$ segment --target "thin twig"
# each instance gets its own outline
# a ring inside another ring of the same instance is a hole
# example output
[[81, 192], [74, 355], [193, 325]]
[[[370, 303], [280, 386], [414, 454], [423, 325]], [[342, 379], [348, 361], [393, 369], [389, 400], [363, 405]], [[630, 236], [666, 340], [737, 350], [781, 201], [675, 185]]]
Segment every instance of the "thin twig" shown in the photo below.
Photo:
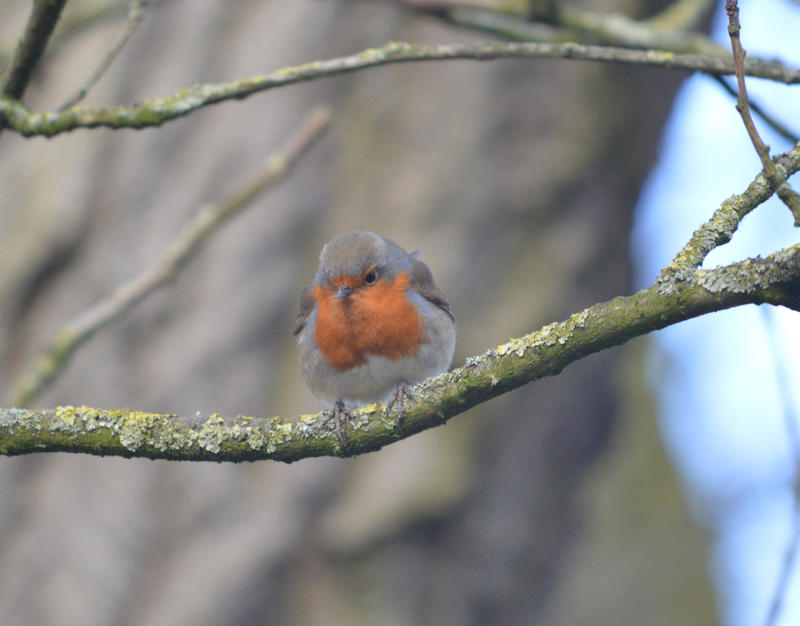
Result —
[[85, 83], [56, 110], [60, 112], [77, 105], [97, 83], [117, 57], [144, 17], [145, 13], [144, 9], [149, 0], [131, 0], [128, 15], [124, 23], [123, 28], [107, 52], [101, 59], [93, 73]]
[[[180, 91], [164, 99], [146, 100], [133, 107], [118, 106], [95, 109], [72, 108], [60, 113], [33, 113], [20, 102], [0, 98], [0, 120], [24, 136], [50, 136], [80, 128], [108, 127], [113, 128], [137, 128], [154, 127], [187, 115], [201, 108], [226, 101], [245, 98], [255, 93], [275, 88], [390, 64], [428, 61], [467, 60], [485, 61], [510, 58], [553, 58], [643, 65], [682, 71], [699, 71], [712, 74], [733, 74], [735, 69], [730, 58], [675, 53], [655, 50], [640, 50], [569, 43], [537, 43], [497, 42], [473, 44], [411, 44], [400, 42], [390, 42], [378, 48], [368, 49], [353, 55], [312, 62], [226, 83], [197, 85]], [[790, 68], [778, 62], [750, 59], [744, 67], [748, 74], [790, 84], [800, 83], [800, 70]]]
[[48, 41], [57, 23], [63, 8], [67, 0], [35, 0], [24, 32], [17, 45], [11, 61], [4, 71], [0, 85], [0, 90], [4, 97], [16, 100], [21, 98], [31, 79], [34, 70], [46, 47]]
[[726, 9], [729, 19], [728, 32], [730, 37], [739, 94], [736, 107], [739, 112], [752, 143], [761, 161], [765, 175], [773, 190], [789, 209], [794, 217], [794, 226], [800, 226], [800, 195], [792, 189], [788, 182], [780, 179], [775, 165], [770, 156], [770, 149], [762, 140], [756, 128], [750, 112], [750, 106], [746, 90], [744, 62], [746, 54], [741, 44], [740, 35], [739, 9], [737, 0], [726, 0]]
[[[763, 109], [757, 102], [749, 99], [750, 109], [755, 113], [778, 134], [789, 141], [794, 144], [800, 141], [800, 137], [792, 131], [785, 125]], [[731, 96], [738, 99], [738, 93], [722, 76], [714, 75], [711, 77]]]
[[[772, 196], [773, 190], [762, 173], [757, 176], [743, 193], [732, 196], [725, 200], [708, 221], [701, 225], [693, 234], [685, 246], [680, 250], [671, 263], [662, 269], [659, 275], [659, 280], [669, 280], [676, 276], [688, 274], [701, 265], [706, 257], [713, 249], [730, 241], [742, 219], [753, 210]], [[800, 170], [800, 142], [794, 148], [776, 159], [778, 171], [782, 179], [786, 179]]]
[[283, 147], [270, 155], [263, 171], [219, 204], [204, 206], [185, 224], [177, 235], [167, 246], [156, 263], [65, 324], [50, 344], [35, 361], [34, 368], [13, 384], [6, 402], [14, 406], [26, 406], [60, 373], [68, 360], [80, 346], [99, 330], [130, 309], [145, 297], [176, 276], [179, 270], [200, 248], [205, 241], [222, 223], [236, 214], [258, 196], [285, 176], [303, 153], [308, 149], [329, 125], [330, 115], [326, 109], [316, 109], [304, 122]]

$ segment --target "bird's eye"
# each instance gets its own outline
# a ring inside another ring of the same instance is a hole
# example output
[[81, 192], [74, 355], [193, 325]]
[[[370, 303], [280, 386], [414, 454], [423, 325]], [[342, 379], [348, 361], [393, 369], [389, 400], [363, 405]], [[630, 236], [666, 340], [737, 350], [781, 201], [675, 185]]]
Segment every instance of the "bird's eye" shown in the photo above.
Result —
[[368, 284], [370, 284], [374, 283], [377, 279], [377, 274], [376, 270], [370, 270], [364, 277], [364, 282]]

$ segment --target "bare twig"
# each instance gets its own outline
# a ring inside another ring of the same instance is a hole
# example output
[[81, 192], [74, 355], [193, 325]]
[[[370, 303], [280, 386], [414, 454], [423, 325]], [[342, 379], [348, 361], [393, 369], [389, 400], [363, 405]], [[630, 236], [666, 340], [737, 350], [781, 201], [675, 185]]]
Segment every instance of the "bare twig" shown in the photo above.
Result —
[[[751, 110], [757, 114], [767, 124], [777, 133], [784, 138], [793, 143], [800, 141], [800, 136], [793, 132], [789, 128], [766, 111], [757, 103], [748, 98]], [[738, 99], [738, 93], [722, 76], [716, 75], [711, 77], [729, 94], [733, 97]]]
[[101, 59], [93, 73], [85, 83], [56, 110], [60, 112], [72, 107], [79, 103], [97, 83], [117, 57], [144, 17], [144, 9], [149, 0], [131, 0], [127, 17], [124, 23], [123, 28], [107, 52]]
[[[198, 85], [182, 90], [165, 99], [147, 100], [135, 106], [92, 109], [72, 108], [60, 113], [33, 113], [18, 101], [0, 98], [0, 124], [4, 121], [9, 127], [26, 136], [40, 135], [50, 136], [80, 128], [106, 127], [113, 128], [137, 128], [154, 127], [189, 114], [201, 108], [225, 101], [245, 98], [255, 93], [292, 84], [339, 75], [368, 68], [398, 63], [468, 59], [482, 61], [510, 58], [554, 58], [644, 65], [682, 71], [699, 71], [712, 74], [733, 74], [734, 70], [732, 59], [652, 50], [639, 50], [568, 43], [530, 43], [498, 42], [474, 44], [442, 44], [434, 45], [391, 42], [378, 48], [368, 49], [353, 55], [308, 63], [226, 83]], [[790, 68], [778, 62], [750, 59], [744, 67], [748, 74], [790, 84], [800, 83], [800, 70]]]
[[311, 114], [285, 145], [270, 156], [262, 173], [248, 182], [221, 203], [202, 207], [183, 227], [175, 238], [165, 249], [156, 263], [68, 322], [56, 335], [48, 348], [37, 358], [34, 368], [22, 377], [12, 386], [7, 403], [16, 406], [25, 406], [55, 378], [75, 351], [96, 332], [127, 311], [149, 294], [173, 278], [184, 264], [199, 250], [202, 243], [225, 221], [240, 211], [259, 195], [285, 176], [303, 153], [311, 146], [329, 124], [330, 116], [326, 109], [318, 109]]
[[748, 134], [759, 157], [766, 177], [774, 191], [789, 209], [794, 217], [794, 226], [800, 226], [800, 195], [794, 191], [786, 180], [780, 178], [775, 165], [770, 156], [770, 149], [762, 140], [756, 128], [750, 112], [750, 107], [745, 84], [745, 52], [741, 45], [740, 36], [739, 10], [737, 0], [726, 0], [726, 9], [729, 19], [728, 31], [733, 52], [733, 57], [738, 87], [738, 99], [736, 107], [741, 116]]
[[6, 68], [0, 82], [0, 90], [4, 97], [16, 100], [21, 98], [30, 81], [33, 71], [42, 55], [49, 39], [57, 23], [66, 0], [35, 0], [24, 33], [18, 43], [10, 63]]

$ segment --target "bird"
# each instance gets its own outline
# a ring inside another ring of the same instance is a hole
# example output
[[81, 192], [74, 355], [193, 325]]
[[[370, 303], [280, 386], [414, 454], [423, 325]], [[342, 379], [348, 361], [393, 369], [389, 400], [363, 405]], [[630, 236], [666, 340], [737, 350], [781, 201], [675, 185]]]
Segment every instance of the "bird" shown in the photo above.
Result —
[[455, 318], [445, 295], [436, 285], [429, 267], [418, 258], [418, 252], [409, 253], [391, 240], [370, 231], [354, 231], [337, 236], [324, 245], [319, 257], [319, 266], [313, 279], [301, 292], [300, 309], [294, 328], [303, 379], [313, 395], [334, 406], [325, 423], [335, 419], [337, 436], [342, 447], [350, 446], [347, 425], [351, 409], [368, 403], [389, 401], [387, 412], [399, 401], [398, 424], [402, 424], [405, 398], [414, 399], [408, 386], [448, 370], [452, 361], [456, 338]]

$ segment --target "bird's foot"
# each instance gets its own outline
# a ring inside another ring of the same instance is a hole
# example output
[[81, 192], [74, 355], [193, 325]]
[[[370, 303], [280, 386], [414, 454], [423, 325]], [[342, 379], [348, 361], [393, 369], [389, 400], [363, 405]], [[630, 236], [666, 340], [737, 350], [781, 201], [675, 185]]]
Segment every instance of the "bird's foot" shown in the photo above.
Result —
[[407, 382], [403, 381], [397, 387], [390, 401], [387, 405], [387, 414], [391, 411], [395, 404], [398, 404], [397, 417], [397, 425], [401, 426], [404, 420], [405, 414], [405, 408], [404, 404], [406, 398], [412, 401], [416, 399], [414, 395], [410, 390], [410, 386]]
[[335, 420], [336, 431], [339, 442], [342, 449], [347, 449], [350, 445], [350, 440], [348, 432], [347, 421], [352, 418], [352, 414], [345, 409], [344, 402], [340, 400], [335, 403], [329, 415], [323, 421], [322, 426], [326, 426], [331, 420]]

